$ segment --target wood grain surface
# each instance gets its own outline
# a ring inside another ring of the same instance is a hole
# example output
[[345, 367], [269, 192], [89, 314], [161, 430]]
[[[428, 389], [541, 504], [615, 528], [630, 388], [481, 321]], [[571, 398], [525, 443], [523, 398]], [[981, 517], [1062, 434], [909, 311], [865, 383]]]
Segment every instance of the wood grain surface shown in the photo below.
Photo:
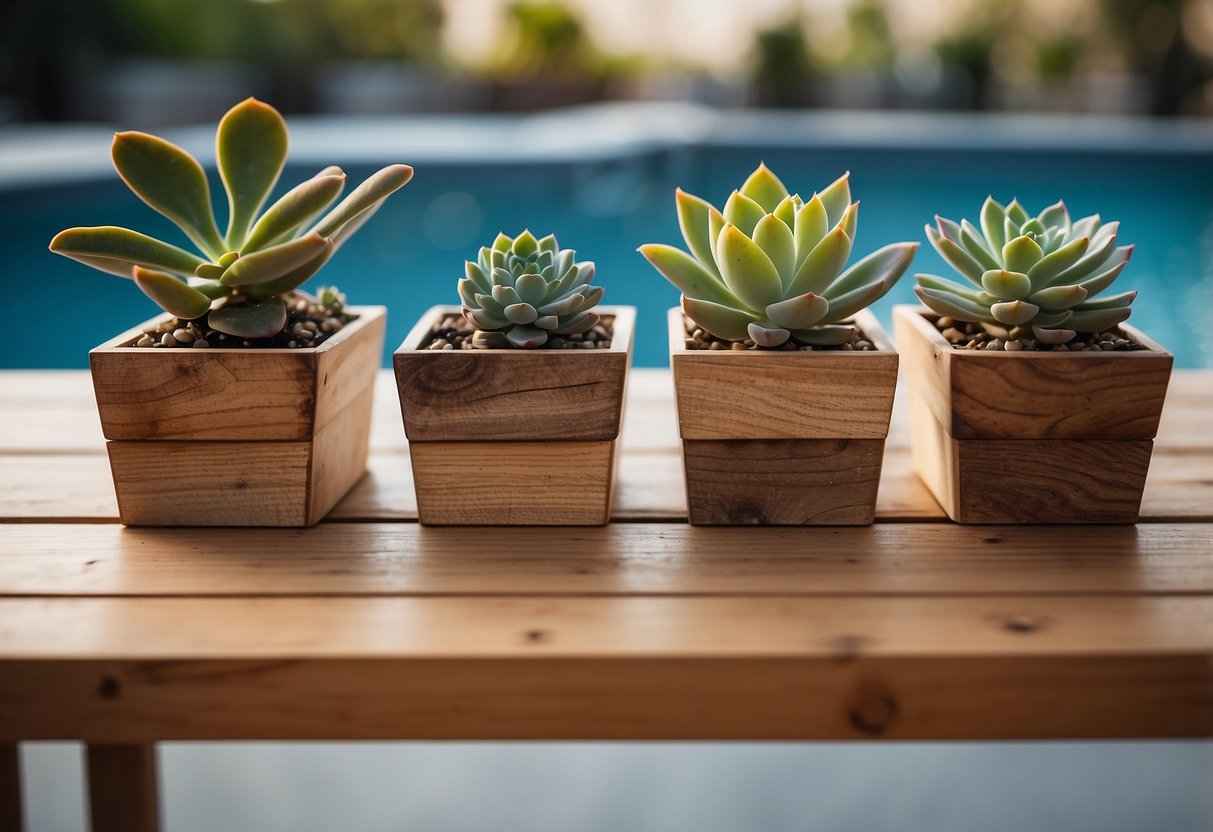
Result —
[[896, 343], [904, 358], [906, 383], [924, 399], [944, 429], [957, 439], [1153, 439], [1156, 435], [1173, 363], [1173, 356], [1132, 326], [1120, 325], [1126, 335], [1150, 349], [1136, 352], [1015, 352], [954, 349], [914, 305], [902, 305], [894, 309]]
[[507, 440], [542, 441], [565, 440], [592, 441], [614, 440], [619, 433], [627, 372], [633, 344], [635, 308], [600, 306], [600, 314], [613, 318], [613, 338], [609, 349], [581, 350], [519, 350], [515, 349], [438, 351], [425, 349], [425, 342], [436, 323], [447, 315], [459, 315], [459, 308], [438, 306], [428, 310], [393, 356], [405, 432], [411, 441], [468, 441]]
[[126, 346], [157, 318], [90, 351], [90, 358], [97, 408], [106, 438], [118, 440], [307, 440], [373, 382], [382, 345], [386, 315], [385, 307], [349, 307], [350, 312], [360, 317], [314, 349], [201, 350], [192, 348], [132, 349]]
[[866, 311], [857, 317], [857, 323], [880, 350], [864, 352], [822, 351], [775, 351], [689, 350], [685, 348], [685, 318], [680, 308], [668, 311], [671, 363], [675, 384], [680, 435], [687, 440], [753, 439], [819, 439], [856, 438], [883, 439], [887, 434], [898, 369], [898, 357], [873, 315]]
[[684, 440], [684, 461], [690, 522], [695, 525], [862, 525], [873, 523], [884, 448], [884, 439], [704, 440]]
[[615, 441], [487, 442], [412, 442], [410, 451], [419, 522], [435, 525], [601, 525], [609, 522], [615, 460]]

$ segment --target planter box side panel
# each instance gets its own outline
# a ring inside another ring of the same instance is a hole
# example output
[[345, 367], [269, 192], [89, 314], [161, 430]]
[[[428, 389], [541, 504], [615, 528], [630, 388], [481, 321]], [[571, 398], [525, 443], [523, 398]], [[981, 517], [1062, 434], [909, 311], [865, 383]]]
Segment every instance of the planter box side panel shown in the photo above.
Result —
[[946, 431], [957, 439], [1152, 439], [1156, 434], [1174, 357], [1133, 328], [1122, 324], [1125, 333], [1150, 349], [1132, 352], [1008, 352], [953, 349], [917, 306], [899, 306], [894, 311], [897, 340], [905, 360], [907, 379]]
[[952, 434], [959, 439], [1074, 439], [1147, 440], [1156, 437], [1173, 361], [1169, 354], [1145, 352], [1056, 355], [1047, 353], [1042, 360], [1032, 360], [1031, 354], [986, 354], [951, 350], [952, 408]]
[[130, 526], [302, 526], [307, 524], [308, 485], [312, 450], [310, 441], [136, 441], [109, 441], [107, 447], [122, 524]]
[[609, 522], [616, 451], [615, 441], [501, 442], [427, 442], [411, 442], [409, 449], [414, 473], [420, 522], [429, 525], [602, 525]]
[[314, 430], [318, 433], [333, 419], [346, 411], [351, 404], [362, 398], [370, 399], [370, 393], [363, 394], [372, 387], [381, 364], [386, 324], [386, 308], [378, 307], [354, 307], [361, 317], [350, 325], [359, 327], [349, 340], [324, 344], [317, 350], [318, 357], [316, 371], [317, 397]]
[[692, 525], [865, 525], [873, 522], [884, 448], [885, 439], [811, 439], [807, 440], [684, 440], [684, 462], [690, 518]]
[[615, 315], [615, 341], [609, 350], [502, 350], [434, 351], [410, 348], [422, 329], [427, 334], [435, 319], [458, 309], [439, 307], [428, 312], [393, 358], [406, 434], [410, 441], [476, 441], [491, 437], [507, 441], [543, 441], [558, 440], [603, 441], [615, 439], [619, 434], [626, 377], [631, 355], [634, 311], [623, 307], [604, 307], [602, 313]]
[[959, 440], [950, 435], [934, 417], [920, 395], [907, 394], [913, 454], [918, 474], [949, 517], [956, 522], [1016, 524], [1132, 523], [1136, 522], [1153, 444], [1152, 440]]
[[373, 385], [364, 390], [320, 430], [313, 441], [306, 518], [306, 525], [312, 525], [320, 521], [353, 487], [365, 473], [368, 453], [373, 404]]
[[[680, 309], [670, 313], [671, 363], [675, 380], [676, 402], [681, 436], [687, 440], [762, 439], [882, 439], [887, 435], [898, 370], [898, 354], [891, 351], [859, 352], [822, 350], [809, 352], [688, 350], [681, 346], [685, 323]], [[873, 316], [868, 315], [860, 322], [866, 332], [879, 342], [888, 343]]]
[[1131, 524], [1137, 521], [1153, 444], [1153, 440], [955, 440], [958, 463], [958, 491], [960, 498], [960, 523], [1101, 524]]
[[[140, 349], [121, 346], [139, 336], [142, 326], [89, 352], [92, 378], [104, 434], [110, 440], [307, 440], [373, 380], [382, 346], [385, 311], [384, 307], [349, 307], [359, 318], [316, 349]], [[327, 375], [327, 387], [317, 376]]]
[[150, 349], [123, 349], [90, 354], [93, 383], [104, 434], [110, 440], [271, 440], [306, 439], [312, 434], [315, 405], [315, 355], [303, 351], [298, 356], [279, 353], [257, 355], [254, 351], [184, 350], [170, 352]]

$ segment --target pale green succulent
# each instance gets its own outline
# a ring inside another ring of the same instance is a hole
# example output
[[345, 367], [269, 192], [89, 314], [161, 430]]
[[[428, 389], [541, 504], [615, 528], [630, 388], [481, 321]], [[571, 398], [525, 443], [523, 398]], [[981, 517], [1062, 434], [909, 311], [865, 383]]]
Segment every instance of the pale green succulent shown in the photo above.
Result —
[[839, 345], [852, 339], [856, 328], [843, 323], [888, 292], [906, 270], [919, 244], [898, 243], [885, 246], [844, 270], [856, 231], [858, 203], [852, 203], [848, 173], [806, 201], [789, 191], [765, 165], [760, 165], [729, 198], [722, 212], [702, 199], [677, 189], [676, 202], [681, 229], [690, 253], [665, 244], [646, 244], [638, 249], [668, 281], [682, 291], [682, 307], [688, 319], [718, 338], [736, 342], [750, 340], [761, 347], [777, 347], [790, 340], [809, 345]]
[[411, 179], [412, 167], [397, 164], [380, 169], [320, 218], [343, 190], [346, 176], [338, 167], [328, 167], [286, 193], [262, 213], [261, 209], [277, 181], [286, 160], [288, 138], [286, 124], [275, 108], [251, 98], [230, 109], [218, 123], [216, 157], [229, 205], [229, 225], [222, 236], [215, 220], [207, 177], [201, 165], [186, 151], [158, 137], [135, 131], [116, 133], [112, 146], [112, 159], [121, 178], [142, 201], [175, 223], [198, 248], [200, 255], [131, 230], [112, 226], [67, 229], [53, 238], [51, 250], [108, 273], [130, 278], [166, 312], [183, 319], [195, 319], [207, 314], [210, 328], [241, 338], [271, 337], [282, 330], [288, 319], [282, 296], [298, 288], [327, 262], [336, 250], [377, 211], [385, 199]]
[[553, 234], [537, 239], [527, 229], [513, 239], [501, 232], [490, 247], [481, 247], [477, 262], [467, 261], [465, 265], [466, 276], [458, 284], [464, 317], [477, 328], [472, 343], [485, 347], [541, 347], [553, 336], [585, 333], [598, 322], [599, 316], [592, 311], [603, 295], [603, 288], [589, 285], [596, 269], [592, 262], [574, 262], [575, 250], [560, 248]]
[[980, 216], [981, 230], [967, 220], [958, 223], [936, 216], [937, 227], [926, 226], [926, 234], [939, 254], [970, 282], [965, 284], [926, 274], [916, 275], [915, 292], [925, 305], [941, 315], [979, 324], [993, 336], [1006, 339], [1030, 335], [1045, 344], [1064, 344], [1080, 333], [1098, 333], [1128, 319], [1136, 291], [1092, 299], [1111, 285], [1130, 259], [1134, 246], [1116, 246], [1119, 222], [1102, 224], [1098, 214], [1073, 222], [1061, 200], [1033, 218], [1015, 199], [1004, 207], [991, 197], [985, 201]]

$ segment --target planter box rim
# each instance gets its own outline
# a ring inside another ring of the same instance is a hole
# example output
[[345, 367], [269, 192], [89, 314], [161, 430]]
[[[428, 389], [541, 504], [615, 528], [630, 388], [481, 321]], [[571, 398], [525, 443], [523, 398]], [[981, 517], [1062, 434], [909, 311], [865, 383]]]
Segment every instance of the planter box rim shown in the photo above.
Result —
[[669, 338], [669, 350], [672, 359], [677, 356], [694, 356], [698, 358], [714, 356], [711, 360], [734, 360], [742, 356], [784, 356], [780, 358], [760, 360], [790, 360], [794, 357], [801, 361], [821, 362], [828, 359], [851, 360], [880, 356], [897, 355], [897, 351], [892, 341], [870, 309], [865, 309], [856, 314], [851, 321], [866, 339], [879, 349], [863, 351], [859, 350], [815, 349], [810, 351], [774, 349], [753, 350], [749, 349], [742, 351], [729, 349], [717, 350], [692, 350], [685, 347], [685, 322], [688, 318], [680, 306], [670, 307], [667, 315]]
[[1122, 322], [1117, 326], [1128, 338], [1147, 348], [1143, 350], [1123, 351], [1100, 350], [1054, 351], [1025, 350], [1012, 352], [1004, 350], [977, 350], [955, 349], [926, 317], [932, 311], [916, 304], [898, 304], [893, 309], [894, 317], [906, 320], [935, 346], [960, 360], [1054, 360], [1061, 358], [1084, 360], [1083, 356], [1099, 356], [1138, 360], [1144, 357], [1155, 358], [1160, 355], [1174, 358], [1171, 352], [1132, 325]]
[[[318, 346], [305, 348], [246, 348], [210, 347], [211, 352], [250, 354], [281, 355], [314, 355], [333, 350], [356, 332], [378, 318], [386, 316], [387, 308], [382, 305], [346, 306], [346, 311], [358, 316]], [[97, 353], [126, 352], [147, 330], [174, 316], [163, 312], [89, 350], [89, 356]], [[202, 352], [191, 346], [187, 347], [136, 348], [145, 351], [172, 355], [185, 353], [196, 355]]]
[[406, 353], [424, 353], [466, 355], [498, 355], [553, 354], [591, 356], [629, 352], [635, 331], [636, 307], [628, 305], [599, 305], [593, 310], [602, 316], [613, 316], [614, 320], [611, 344], [609, 348], [588, 350], [568, 350], [505, 348], [437, 351], [424, 349], [421, 345], [431, 332], [436, 321], [445, 316], [452, 315], [461, 316], [462, 306], [450, 304], [433, 305], [421, 315], [398, 348], [394, 351], [394, 355]]

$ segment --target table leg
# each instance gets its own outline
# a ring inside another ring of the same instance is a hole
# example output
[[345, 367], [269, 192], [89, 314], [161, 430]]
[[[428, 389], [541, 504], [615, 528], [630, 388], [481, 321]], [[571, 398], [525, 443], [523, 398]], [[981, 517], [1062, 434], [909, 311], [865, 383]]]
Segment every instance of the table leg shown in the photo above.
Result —
[[0, 743], [0, 832], [20, 832], [23, 828], [19, 749], [18, 743]]
[[156, 832], [159, 828], [158, 782], [155, 745], [149, 744], [114, 745], [90, 743], [87, 748], [87, 758], [91, 828], [95, 832]]

